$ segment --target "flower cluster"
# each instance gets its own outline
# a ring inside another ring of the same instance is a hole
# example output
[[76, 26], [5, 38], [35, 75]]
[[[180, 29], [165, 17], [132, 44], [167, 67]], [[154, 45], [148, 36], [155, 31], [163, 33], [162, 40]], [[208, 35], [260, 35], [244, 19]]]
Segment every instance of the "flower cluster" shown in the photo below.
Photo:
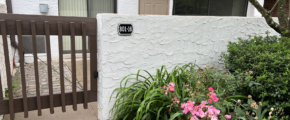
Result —
[[174, 98], [172, 98], [173, 103], [176, 104], [176, 103], [179, 104], [181, 102], [177, 99], [176, 95]]
[[252, 102], [251, 107], [256, 109], [257, 111], [259, 107], [255, 101], [253, 101], [253, 104]]
[[[175, 85], [173, 82], [170, 82], [167, 88], [167, 86], [162, 87], [166, 90], [164, 90], [165, 92], [166, 95], [168, 91], [175, 91], [175, 87], [174, 89]], [[162, 89], [161, 85], [159, 88]]]
[[216, 92], [215, 94], [214, 91], [212, 87], [211, 87], [209, 88], [208, 88], [211, 93], [208, 94], [209, 97], [208, 102], [211, 103], [212, 103], [212, 99], [214, 102], [218, 102], [219, 98], [216, 96]]
[[168, 88], [167, 86], [167, 90], [172, 91], [176, 90], [174, 89], [175, 85], [173, 82], [170, 82]]
[[[215, 92], [213, 88], [211, 86], [209, 89], [208, 87], [209, 93], [206, 95], [208, 96], [208, 100], [202, 101], [199, 103], [195, 103], [194, 101], [190, 101], [190, 100], [184, 103], [179, 104], [180, 102], [180, 101], [175, 95], [172, 99], [173, 104], [171, 106], [174, 104], [176, 104], [181, 105], [182, 111], [185, 114], [190, 114], [190, 119], [193, 120], [197, 120], [205, 118], [205, 119], [218, 120], [218, 115], [220, 115], [220, 110], [219, 110], [215, 107], [213, 105], [209, 105], [209, 103], [216, 102], [220, 101], [219, 100], [219, 98], [217, 97]], [[166, 94], [169, 92], [175, 91], [175, 84], [172, 82], [168, 83], [170, 84], [164, 86], [163, 88]], [[189, 87], [191, 86], [189, 84], [185, 84], [185, 86], [189, 92], [190, 93], [192, 92]], [[231, 119], [231, 115], [225, 115], [226, 120], [227, 119]], [[201, 84], [198, 80], [198, 85], [200, 85]], [[168, 95], [170, 95], [170, 96], [175, 94], [173, 93]], [[161, 86], [160, 88], [162, 88]]]
[[[198, 105], [194, 106], [195, 102], [190, 101], [186, 101], [188, 102], [186, 103], [181, 104], [181, 108], [183, 108], [183, 113], [186, 114], [189, 112], [191, 113], [191, 120], [199, 120], [199, 118], [210, 118], [212, 120], [216, 120], [218, 119], [217, 116], [218, 115], [220, 114], [220, 110], [217, 109], [213, 106], [209, 106], [207, 101], [202, 101], [200, 105]], [[207, 111], [205, 112], [202, 110], [206, 109]]]

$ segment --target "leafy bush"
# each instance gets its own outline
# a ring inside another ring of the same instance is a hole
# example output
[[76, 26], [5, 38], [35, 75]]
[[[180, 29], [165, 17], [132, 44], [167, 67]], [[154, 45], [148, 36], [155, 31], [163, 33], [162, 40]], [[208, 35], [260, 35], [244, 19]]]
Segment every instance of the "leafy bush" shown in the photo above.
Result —
[[[112, 109], [111, 110], [114, 114], [113, 119], [146, 119], [155, 120], [162, 119], [166, 120], [168, 119], [172, 120], [175, 119], [184, 120], [196, 117], [196, 118], [213, 119], [226, 119], [230, 117], [233, 119], [245, 119], [246, 115], [246, 109], [237, 107], [241, 104], [235, 104], [234, 101], [240, 101], [237, 99], [247, 99], [247, 97], [239, 95], [235, 89], [239, 89], [241, 84], [249, 83], [250, 77], [243, 74], [235, 76], [225, 73], [223, 73], [213, 67], [207, 67], [201, 68], [191, 63], [181, 67], [176, 67], [172, 72], [168, 72], [164, 65], [161, 69], [157, 69], [157, 72], [155, 76], [151, 75], [149, 72], [145, 71], [146, 75], [141, 75], [139, 70], [137, 74], [127, 76], [120, 82], [120, 88], [115, 89], [116, 95], [116, 100]], [[194, 109], [198, 111], [198, 115], [194, 113]], [[195, 108], [200, 108], [199, 111]]]
[[[251, 37], [250, 35], [249, 39], [240, 39], [239, 42], [229, 42], [228, 47], [227, 54], [222, 54], [222, 58], [224, 58], [225, 66], [232, 74], [236, 75], [239, 73], [245, 73], [251, 76], [251, 80], [259, 84], [252, 84], [241, 86], [240, 92], [245, 95], [251, 94], [256, 99], [260, 100], [264, 97], [265, 102], [268, 107], [268, 109], [272, 107], [276, 108], [281, 107], [286, 108], [290, 106], [290, 70], [289, 72], [290, 64], [290, 38], [283, 37], [279, 38], [276, 36], [268, 36], [264, 37], [258, 36]], [[288, 116], [290, 112], [289, 110]]]

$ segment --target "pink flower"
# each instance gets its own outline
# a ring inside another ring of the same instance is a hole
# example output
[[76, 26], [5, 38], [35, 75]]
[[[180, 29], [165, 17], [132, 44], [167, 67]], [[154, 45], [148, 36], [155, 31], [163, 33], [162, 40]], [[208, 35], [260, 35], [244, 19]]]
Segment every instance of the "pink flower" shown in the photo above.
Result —
[[167, 87], [166, 88], [165, 84], [163, 88], [166, 89]]
[[231, 115], [226, 115], [224, 116], [228, 119], [231, 119]]
[[207, 101], [202, 101], [200, 105], [200, 108], [204, 108], [207, 103]]
[[213, 92], [214, 91], [212, 87], [208, 88], [209, 91]]
[[213, 116], [212, 115], [211, 120], [218, 120], [217, 116]]
[[173, 86], [174, 88], [175, 85], [172, 81], [171, 83], [170, 81], [169, 86]]
[[198, 80], [197, 84], [201, 84], [200, 80], [199, 82]]
[[188, 112], [187, 108], [186, 110], [185, 108], [183, 111], [184, 114], [187, 114]]
[[214, 102], [218, 102], [219, 98], [215, 97], [213, 99]]
[[176, 95], [173, 99], [172, 97], [172, 101], [176, 101], [177, 99]]
[[176, 96], [171, 100], [174, 102], [178, 103], [178, 105], [180, 101], [178, 100]]
[[181, 106], [181, 108], [185, 108], [187, 104], [188, 103], [182, 103]]
[[199, 110], [198, 113], [201, 118], [205, 117], [207, 115], [201, 110]]
[[160, 86], [159, 88], [161, 89], [163, 87]]
[[207, 100], [209, 101], [207, 102], [212, 103], [212, 100], [210, 99]]
[[204, 65], [204, 69], [205, 68], [208, 66]]
[[220, 110], [216, 109], [214, 109], [215, 114], [219, 115], [220, 114]]
[[192, 116], [190, 120], [199, 120], [196, 116]]
[[195, 102], [187, 101], [187, 104], [191, 106], [194, 106]]
[[202, 101], [201, 104], [205, 104], [204, 105], [208, 104], [207, 101]]
[[186, 84], [185, 87], [189, 87], [189, 84]]
[[[210, 95], [210, 100], [211, 98], [214, 102], [218, 102], [219, 98], [215, 95], [217, 94], [212, 92]], [[209, 96], [209, 95], [208, 94], [208, 96]], [[211, 103], [211, 102], [210, 101], [210, 103]]]
[[169, 89], [170, 91], [174, 91], [174, 89], [175, 91], [174, 86], [170, 86]]
[[189, 111], [193, 110], [193, 106], [188, 105], [187, 108]]
[[183, 113], [186, 114], [189, 112], [187, 111], [191, 111], [191, 113], [194, 108], [194, 102], [188, 101], [186, 102], [188, 103], [185, 103], [181, 104], [181, 108], [184, 108]]
[[212, 114], [214, 114], [214, 112], [212, 108], [208, 108], [207, 113]]

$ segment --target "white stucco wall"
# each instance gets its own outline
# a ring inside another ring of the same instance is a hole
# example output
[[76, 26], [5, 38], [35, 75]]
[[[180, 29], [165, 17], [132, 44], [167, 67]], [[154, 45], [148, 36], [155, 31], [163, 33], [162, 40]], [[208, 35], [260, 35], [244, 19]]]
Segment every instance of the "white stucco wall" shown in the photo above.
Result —
[[[12, 6], [14, 15], [15, 14], [26, 14], [39, 15], [43, 15], [58, 16], [58, 0], [12, 0]], [[51, 41], [51, 47], [52, 59], [54, 60], [58, 59], [58, 55], [59, 51], [58, 46], [58, 37], [56, 36], [52, 36], [50, 37]], [[39, 9], [39, 4], [48, 4], [49, 8], [49, 12], [47, 13], [41, 13]], [[32, 55], [33, 54], [26, 54], [25, 57], [26, 62], [33, 62]], [[46, 61], [46, 55], [40, 54], [39, 57], [41, 59], [45, 61]]]
[[[178, 16], [151, 16], [125, 15], [103, 14], [97, 14], [98, 26], [98, 69], [99, 73], [98, 86], [98, 116], [100, 120], [106, 120], [110, 118], [109, 110], [111, 109], [114, 102], [114, 97], [112, 102], [108, 102], [111, 94], [115, 88], [119, 87], [119, 83], [123, 77], [132, 73], [136, 73], [140, 69], [147, 70], [152, 73], [155, 74], [157, 68], [159, 68], [164, 65], [169, 68], [172, 68], [177, 65], [182, 65], [191, 62], [195, 62], [199, 65], [222, 65], [219, 61], [219, 57], [221, 53], [226, 51], [228, 41], [237, 41], [239, 37], [244, 38], [248, 38], [248, 35], [264, 35], [266, 30], [270, 31], [272, 35], [276, 34], [265, 22], [264, 18], [232, 17], [224, 17]], [[117, 32], [117, 27], [119, 23], [129, 23], [133, 24], [134, 30], [131, 36], [119, 36]]]
[[170, 0], [169, 7], [169, 15], [173, 15], [173, 2], [175, 1], [171, 0]]
[[[3, 93], [5, 93], [5, 88], [7, 88], [7, 81], [6, 70], [5, 59], [4, 54], [3, 39], [1, 34], [0, 36], [0, 72], [2, 84], [2, 89]], [[7, 13], [7, 9], [6, 4], [0, 3], [0, 13]], [[10, 52], [11, 50], [12, 49], [10, 40], [8, 37], [7, 41], [8, 39], [8, 48]], [[12, 56], [10, 53], [9, 59], [10, 57], [10, 62], [12, 61]], [[10, 63], [11, 65], [10, 65], [12, 69], [12, 64], [13, 63]], [[2, 94], [4, 95], [6, 94]]]
[[0, 4], [6, 4], [6, 0], [0, 0]]
[[[248, 4], [247, 17], [262, 17], [261, 13], [249, 2]], [[263, 6], [264, 6], [264, 0], [256, 0]]]
[[[120, 14], [139, 14], [139, 0], [118, 0], [117, 3], [118, 1], [117, 6], [117, 13]], [[169, 0], [170, 3], [169, 8], [169, 15], [172, 15], [173, 1], [174, 0]]]
[[[25, 14], [42, 15], [51, 15], [58, 16], [58, 0], [12, 0], [13, 9], [13, 13], [16, 14]], [[47, 13], [40, 13], [39, 6], [39, 4], [48, 4], [49, 8], [49, 12]]]
[[117, 0], [117, 10], [118, 14], [138, 14], [138, 6], [139, 0]]
[[[6, 67], [4, 53], [3, 42], [2, 35], [0, 35], [0, 72], [2, 84], [3, 98], [5, 95], [5, 88], [7, 88], [7, 82]], [[10, 73], [11, 71], [12, 73], [13, 64], [12, 62], [13, 58], [13, 51], [15, 50], [11, 45], [10, 39], [8, 37], [7, 39], [8, 45], [8, 49], [10, 53], [9, 56], [10, 61], [10, 65], [9, 65], [11, 69]], [[6, 2], [2, 0], [0, 2], [0, 13], [7, 13], [7, 11]], [[0, 115], [0, 120], [4, 119], [3, 118], [3, 115]]]
[[[16, 14], [24, 14], [43, 15], [53, 15], [57, 16], [59, 15], [58, 6], [58, 0], [12, 0], [13, 9], [13, 13]], [[118, 14], [138, 14], [139, 2], [139, 0], [118, 0], [117, 7]], [[56, 36], [51, 36], [51, 45], [52, 59], [54, 60], [58, 59], [58, 55], [59, 51], [58, 46], [58, 41], [57, 43], [58, 37]], [[247, 16], [250, 17], [261, 17], [261, 14], [249, 3], [248, 7]], [[39, 4], [48, 4], [49, 6], [49, 12], [47, 13], [40, 13], [39, 8]], [[31, 54], [26, 54], [25, 57], [26, 62], [30, 63], [34, 61]], [[169, 8], [169, 15], [172, 15], [173, 4], [173, 0], [169, 0], [170, 3]], [[39, 58], [45, 61], [46, 61], [46, 54], [39, 54]], [[263, 5], [264, 0], [257, 0]], [[19, 60], [18, 55], [16, 55], [16, 63]], [[5, 3], [5, 0], [0, 0], [0, 3]]]

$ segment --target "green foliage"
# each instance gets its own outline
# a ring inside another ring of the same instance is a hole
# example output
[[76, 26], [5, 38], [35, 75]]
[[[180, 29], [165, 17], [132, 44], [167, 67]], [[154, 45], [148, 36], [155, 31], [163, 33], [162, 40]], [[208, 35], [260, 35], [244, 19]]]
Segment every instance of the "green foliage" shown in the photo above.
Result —
[[[146, 71], [139, 71], [135, 74], [124, 77], [120, 84], [120, 88], [115, 89], [110, 98], [116, 100], [110, 112], [114, 113], [113, 119], [146, 119], [159, 120], [175, 119], [182, 120], [190, 118], [190, 115], [185, 115], [182, 111], [180, 104], [189, 101], [193, 101], [197, 104], [206, 99], [207, 101], [208, 97], [207, 94], [209, 86], [213, 88], [219, 100], [218, 102], [214, 102], [209, 104], [220, 110], [221, 114], [218, 119], [225, 119], [225, 114], [232, 113], [235, 106], [230, 100], [247, 99], [247, 97], [239, 95], [236, 91], [240, 86], [238, 86], [246, 82], [250, 82], [250, 76], [241, 77], [240, 75], [234, 76], [220, 71], [213, 67], [207, 67], [201, 68], [191, 63], [180, 67], [175, 67], [172, 72], [168, 72], [164, 66], [156, 71], [156, 75], [153, 75]], [[169, 91], [165, 89], [170, 82], [175, 83], [174, 91]], [[176, 97], [179, 101], [179, 104], [172, 100]], [[143, 76], [141, 72], [147, 73]]]
[[240, 73], [245, 73], [251, 77], [250, 83], [247, 85], [242, 85], [240, 90], [237, 91], [245, 95], [252, 95], [254, 99], [260, 100], [264, 97], [265, 102], [267, 105], [268, 109], [272, 107], [284, 107], [282, 108], [290, 107], [290, 83], [290, 69], [290, 38], [283, 37], [279, 38], [276, 36], [267, 36], [265, 37], [258, 36], [251, 37], [250, 35], [249, 39], [240, 39], [239, 42], [229, 42], [228, 47], [227, 54], [222, 54], [222, 58], [224, 58], [225, 66], [232, 74], [237, 75]]
[[[20, 88], [20, 80], [18, 76], [17, 75], [17, 80], [13, 80], [12, 83], [13, 92], [13, 96], [14, 96], [18, 93], [17, 92]], [[9, 98], [9, 93], [8, 88], [5, 88], [5, 98]]]
[[289, 116], [283, 116], [285, 112], [283, 108], [281, 107], [277, 108], [271, 108], [271, 112], [270, 110], [268, 118], [270, 120], [286, 120], [290, 119]]
[[[157, 119], [168, 119], [172, 116], [175, 116], [179, 114], [172, 114], [168, 111], [171, 106], [171, 98], [164, 94], [164, 90], [160, 89], [159, 90], [159, 86], [163, 86], [171, 81], [176, 81], [174, 83], [181, 82], [181, 77], [185, 77], [185, 74], [181, 75], [179, 73], [181, 70], [181, 68], [176, 68], [174, 72], [168, 73], [166, 68], [163, 66], [162, 68], [157, 70], [156, 76], [152, 76], [149, 72], [145, 71], [147, 77], [140, 74], [140, 69], [137, 74], [129, 75], [122, 80], [120, 84], [120, 88], [114, 90], [117, 91], [116, 98], [117, 98], [113, 108], [112, 107], [111, 112], [114, 112], [114, 119], [128, 119], [130, 120], [134, 118], [138, 120], [143, 118], [150, 119], [155, 119], [157, 116]], [[177, 112], [177, 108], [173, 107], [172, 112]], [[134, 82], [130, 85], [131, 80]], [[129, 78], [132, 77], [134, 78]]]

